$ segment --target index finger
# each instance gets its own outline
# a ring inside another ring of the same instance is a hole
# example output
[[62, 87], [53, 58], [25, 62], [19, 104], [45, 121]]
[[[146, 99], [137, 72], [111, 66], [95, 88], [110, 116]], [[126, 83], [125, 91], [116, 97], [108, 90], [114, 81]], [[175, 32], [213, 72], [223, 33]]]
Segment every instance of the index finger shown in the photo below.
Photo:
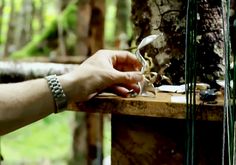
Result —
[[127, 51], [114, 51], [114, 55], [113, 53], [114, 57], [113, 55], [112, 60], [114, 66], [127, 65], [131, 65], [135, 67], [140, 68], [142, 67], [142, 65], [138, 60], [135, 55]]

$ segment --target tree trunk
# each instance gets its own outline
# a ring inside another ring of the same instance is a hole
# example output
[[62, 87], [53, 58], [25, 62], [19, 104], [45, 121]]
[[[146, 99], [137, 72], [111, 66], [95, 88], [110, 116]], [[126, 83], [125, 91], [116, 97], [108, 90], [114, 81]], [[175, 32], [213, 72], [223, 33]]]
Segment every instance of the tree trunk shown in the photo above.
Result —
[[[132, 0], [132, 20], [133, 22], [137, 40], [136, 39], [137, 45], [146, 36], [153, 34], [164, 33], [163, 37], [159, 37], [153, 44], [145, 47], [142, 54], [145, 52], [152, 57], [155, 65], [154, 71], [158, 72], [168, 64], [168, 66], [164, 74], [169, 77], [174, 84], [180, 84], [184, 83], [184, 78], [185, 42], [185, 30], [186, 8], [186, 1], [178, 0], [172, 0], [152, 1], [150, 0], [143, 2]], [[198, 40], [197, 45], [197, 50], [202, 50], [196, 53], [198, 57], [197, 81], [208, 83], [213, 87], [216, 87], [216, 79], [219, 79], [224, 74], [223, 63], [223, 51], [222, 18], [221, 1], [205, 0], [199, 0], [198, 4], [198, 9], [199, 19], [197, 24], [198, 28], [197, 37]]]
[[[94, 164], [102, 164], [103, 154], [102, 150], [103, 132], [103, 116], [99, 114], [89, 114], [77, 113], [75, 119], [75, 125], [73, 137], [73, 159], [71, 164], [86, 164], [90, 165]], [[91, 0], [80, 0], [78, 3], [78, 10], [77, 17], [78, 21], [77, 30], [77, 41], [76, 54], [83, 54], [89, 56], [96, 52], [99, 49], [103, 48], [104, 36], [103, 38], [104, 32], [105, 4], [104, 0], [99, 0], [95, 1]], [[87, 142], [87, 146], [84, 146], [83, 142]], [[87, 160], [82, 159], [86, 155]]]
[[[60, 56], [66, 56], [67, 54], [66, 45], [65, 41], [66, 37], [65, 29], [64, 29], [62, 20], [59, 17], [57, 22], [58, 34], [58, 47], [59, 51], [58, 51]], [[58, 0], [58, 4], [59, 12], [60, 15], [62, 11], [63, 13], [63, 11], [67, 6], [69, 4], [70, 0]]]
[[[87, 125], [88, 135], [87, 139], [88, 149], [88, 165], [102, 165], [103, 157], [103, 115], [98, 113], [96, 114], [91, 114], [87, 113]], [[91, 54], [93, 54], [104, 47], [104, 37], [105, 5], [105, 0], [93, 0], [91, 4], [92, 8], [92, 13], [90, 23], [90, 50]]]
[[115, 34], [116, 36], [120, 34], [122, 32], [127, 34], [128, 23], [129, 15], [129, 10], [128, 12], [129, 6], [128, 1], [121, 0], [117, 0], [117, 5], [116, 3], [117, 8], [116, 15], [116, 29]]
[[17, 49], [21, 49], [24, 46], [32, 39], [33, 33], [33, 21], [35, 13], [35, 6], [34, 1], [30, 0], [24, 0], [22, 6], [22, 10], [20, 10], [20, 13], [18, 17], [18, 23], [17, 27], [16, 41]]
[[90, 0], [81, 0], [78, 2], [77, 15], [77, 39], [76, 43], [75, 52], [76, 55], [80, 54], [84, 54], [86, 56], [90, 55], [89, 54], [89, 32], [90, 22], [92, 10], [92, 8], [90, 4]]
[[[80, 0], [77, 5], [77, 40], [75, 50], [77, 56], [82, 55], [87, 58], [89, 54], [89, 45], [88, 41], [89, 33], [89, 24], [91, 17], [91, 8], [90, 1], [88, 0]], [[72, 146], [73, 156], [71, 160], [70, 161], [70, 165], [74, 165], [81, 164], [86, 165], [87, 163], [87, 156], [88, 151], [86, 143], [87, 134], [86, 123], [86, 114], [84, 113], [76, 113], [75, 115], [73, 131], [73, 142]]]
[[42, 28], [43, 30], [45, 26], [44, 19], [44, 14], [45, 4], [44, 0], [41, 0], [40, 2], [40, 6], [38, 12], [37, 10], [37, 14], [39, 21], [40, 29], [40, 33], [42, 30]]
[[92, 7], [92, 14], [90, 22], [90, 33], [89, 31], [90, 37], [90, 42], [89, 40], [91, 52], [92, 54], [101, 49], [104, 47], [104, 30], [105, 12], [105, 0], [93, 0], [91, 5]]
[[8, 29], [6, 39], [4, 50], [4, 54], [3, 57], [7, 57], [12, 50], [9, 49], [13, 49], [14, 34], [15, 30], [14, 24], [15, 22], [14, 23], [15, 9], [15, 1], [13, 0], [10, 1], [10, 6], [11, 10], [10, 11], [10, 15], [8, 23]]
[[127, 49], [129, 48], [128, 41], [128, 31], [129, 13], [129, 5], [128, 1], [121, 0], [117, 0], [117, 5], [116, 3], [117, 8], [116, 15], [116, 26], [115, 33], [116, 39], [115, 44], [116, 48], [121, 49]]
[[30, 9], [29, 14], [30, 16], [28, 17], [29, 31], [27, 38], [27, 42], [31, 41], [32, 39], [33, 34], [34, 36], [34, 31], [33, 24], [35, 16], [36, 10], [35, 1], [33, 1], [31, 0], [30, 5]]
[[2, 44], [2, 24], [3, 16], [3, 12], [5, 5], [5, 0], [1, 0], [0, 3], [0, 44]]

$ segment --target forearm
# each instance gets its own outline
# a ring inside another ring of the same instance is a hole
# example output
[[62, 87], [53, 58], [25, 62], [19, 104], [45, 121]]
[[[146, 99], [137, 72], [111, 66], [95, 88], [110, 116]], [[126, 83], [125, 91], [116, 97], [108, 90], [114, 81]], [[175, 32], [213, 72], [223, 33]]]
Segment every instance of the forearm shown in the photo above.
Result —
[[[64, 75], [58, 76], [59, 81], [67, 98], [68, 101], [78, 101], [82, 102], [90, 99], [107, 88], [112, 88], [117, 95], [126, 96], [131, 89], [138, 93], [139, 89], [138, 82], [142, 81], [143, 77], [142, 73], [136, 70], [140, 69], [141, 65], [133, 55], [125, 51], [114, 51], [102, 50], [93, 55], [82, 64], [74, 68], [74, 70]], [[38, 79], [34, 80], [11, 84], [0, 84], [0, 135], [2, 135], [10, 132], [29, 124], [41, 119], [55, 112], [55, 104], [51, 90], [46, 79]]]
[[54, 112], [54, 104], [52, 96], [48, 87], [46, 79], [39, 79], [18, 83], [10, 84], [6, 84], [0, 85], [0, 93], [1, 91], [0, 98], [0, 135], [2, 135], [29, 124], [32, 123], [49, 115]]
[[[0, 135], [2, 135], [10, 132], [39, 120], [55, 112], [55, 103], [50, 89], [48, 83], [46, 79], [42, 78], [43, 79], [38, 79], [29, 81], [25, 81], [20, 83], [4, 84], [0, 84]], [[58, 75], [58, 79], [62, 87], [67, 98], [68, 102], [73, 100], [80, 101], [84, 101], [88, 94], [83, 92], [84, 90], [89, 92], [88, 83], [90, 81], [86, 75], [87, 74], [77, 74], [80, 73], [84, 73], [82, 70], [77, 72], [73, 72], [59, 76]]]

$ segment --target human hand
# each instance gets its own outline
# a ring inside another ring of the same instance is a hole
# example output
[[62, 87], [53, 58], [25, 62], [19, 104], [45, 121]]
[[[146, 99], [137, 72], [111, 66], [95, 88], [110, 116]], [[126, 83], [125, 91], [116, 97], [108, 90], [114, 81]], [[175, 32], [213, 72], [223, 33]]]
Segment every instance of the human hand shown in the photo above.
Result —
[[66, 79], [68, 83], [67, 87], [69, 86], [66, 91], [70, 100], [75, 99], [78, 101], [84, 101], [88, 100], [104, 90], [111, 92], [124, 97], [128, 96], [128, 92], [132, 89], [138, 94], [140, 90], [137, 83], [143, 80], [143, 76], [140, 71], [139, 71], [141, 67], [141, 63], [137, 60], [135, 56], [129, 52], [125, 51], [100, 50], [93, 55], [85, 61], [76, 69], [70, 73], [69, 73], [64, 76], [64, 80]]

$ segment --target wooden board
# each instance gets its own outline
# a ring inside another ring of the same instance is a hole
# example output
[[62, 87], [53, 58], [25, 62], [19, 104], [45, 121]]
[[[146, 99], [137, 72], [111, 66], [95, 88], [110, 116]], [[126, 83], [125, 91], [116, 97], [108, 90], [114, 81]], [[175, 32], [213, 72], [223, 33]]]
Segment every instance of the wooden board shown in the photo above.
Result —
[[[119, 115], [112, 115], [112, 156], [111, 154], [112, 165], [183, 165], [185, 158], [186, 124], [185, 120], [177, 119], [171, 119], [139, 116]], [[196, 123], [195, 136], [195, 161], [196, 165], [221, 165], [222, 145], [222, 122], [218, 121], [202, 121], [198, 120]]]
[[[185, 119], [186, 111], [186, 103], [172, 98], [184, 98], [184, 95], [173, 93], [159, 93], [154, 97], [143, 97], [139, 96], [134, 98], [124, 98], [109, 94], [103, 94], [96, 97], [85, 103], [71, 103], [70, 108], [89, 113], [108, 113], [112, 114], [112, 120], [111, 124], [112, 128], [112, 151], [111, 160], [113, 165], [124, 165], [137, 164], [148, 165], [157, 164], [180, 165], [184, 164], [186, 128], [186, 123]], [[216, 104], [209, 104], [201, 102], [197, 95], [197, 105], [196, 138], [196, 158], [197, 164], [207, 165], [208, 164], [212, 164], [216, 165], [221, 164], [222, 130], [223, 104], [223, 96], [218, 96]]]
[[[158, 92], [156, 97], [144, 97], [140, 96], [133, 98], [124, 98], [109, 94], [104, 94], [100, 95], [89, 101], [84, 103], [77, 103], [75, 102], [70, 104], [69, 108], [75, 109], [79, 111], [82, 111], [91, 113], [95, 112], [104, 113], [119, 114], [130, 115], [145, 116], [160, 117], [181, 119], [185, 119], [186, 113], [186, 104], [183, 102], [174, 101], [171, 99], [178, 97], [183, 98], [185, 95], [173, 93], [164, 93]], [[201, 102], [197, 96], [197, 105], [196, 109], [197, 113], [197, 119], [202, 120], [206, 120], [217, 121], [222, 120], [223, 112], [223, 96], [218, 96], [216, 104], [209, 104]]]

